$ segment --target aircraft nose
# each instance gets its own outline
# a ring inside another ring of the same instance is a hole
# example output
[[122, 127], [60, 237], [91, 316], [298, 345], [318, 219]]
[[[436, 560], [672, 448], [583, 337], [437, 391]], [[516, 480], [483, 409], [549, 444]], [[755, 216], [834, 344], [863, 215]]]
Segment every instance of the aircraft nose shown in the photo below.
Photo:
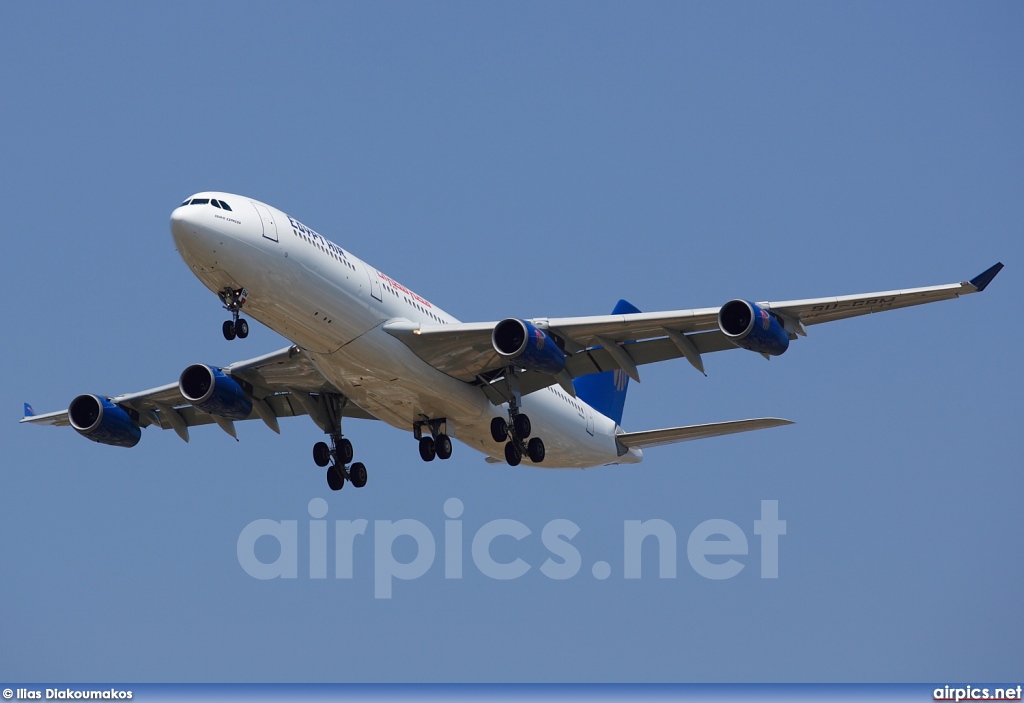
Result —
[[247, 221], [239, 212], [240, 199], [236, 196], [230, 196], [237, 207], [232, 207], [227, 201], [209, 196], [222, 194], [205, 192], [190, 198], [171, 212], [169, 225], [176, 247], [183, 255], [222, 250], [226, 242], [232, 241], [248, 242], [253, 232], [252, 217]]
[[203, 245], [207, 230], [207, 223], [203, 223], [203, 208], [184, 205], [172, 211], [170, 219], [170, 226], [172, 237], [179, 250]]
[[193, 218], [189, 217], [189, 211], [187, 206], [180, 206], [171, 213], [170, 222], [171, 233], [176, 241], [191, 234], [195, 231]]

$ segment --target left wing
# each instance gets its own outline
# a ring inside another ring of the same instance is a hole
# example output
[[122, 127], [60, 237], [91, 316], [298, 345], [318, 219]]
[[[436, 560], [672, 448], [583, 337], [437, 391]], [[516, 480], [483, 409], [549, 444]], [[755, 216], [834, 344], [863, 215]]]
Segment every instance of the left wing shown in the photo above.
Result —
[[[567, 355], [565, 369], [571, 378], [620, 368], [639, 381], [637, 366], [682, 357], [703, 372], [702, 354], [739, 347], [719, 328], [719, 307], [688, 310], [601, 316], [529, 319], [530, 324], [552, 336]], [[391, 320], [383, 326], [386, 331], [401, 340], [423, 360], [450, 376], [480, 385], [494, 403], [508, 400], [496, 383], [508, 364], [492, 347], [491, 334], [498, 322], [423, 325], [404, 320]], [[806, 335], [806, 326], [868, 314], [935, 302], [983, 291], [1004, 266], [998, 263], [969, 281], [928, 287], [887, 291], [855, 295], [756, 304], [776, 317], [791, 340]], [[528, 371], [521, 375], [520, 386], [523, 395], [558, 382], [554, 376]]]
[[[253, 410], [247, 419], [260, 419], [276, 432], [280, 431], [277, 418], [308, 414], [322, 428], [327, 427], [328, 417], [324, 399], [326, 394], [339, 394], [338, 390], [326, 380], [298, 347], [292, 346], [263, 356], [233, 364], [221, 371], [248, 385], [246, 390], [253, 400]], [[164, 429], [173, 429], [183, 440], [188, 441], [188, 427], [216, 423], [235, 437], [232, 421], [206, 413], [188, 403], [181, 393], [177, 382], [151, 389], [109, 398], [112, 403], [137, 413], [139, 426], [144, 427], [154, 425]], [[26, 415], [20, 422], [29, 424], [64, 426], [70, 425], [67, 409], [39, 415], [29, 414], [31, 409], [26, 403]], [[341, 416], [367, 419], [377, 419], [349, 401], [343, 407]]]

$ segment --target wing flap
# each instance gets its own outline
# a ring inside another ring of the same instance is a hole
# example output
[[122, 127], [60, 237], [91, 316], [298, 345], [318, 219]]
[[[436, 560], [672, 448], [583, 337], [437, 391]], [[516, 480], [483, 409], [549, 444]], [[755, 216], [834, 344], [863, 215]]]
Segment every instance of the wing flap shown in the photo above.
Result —
[[716, 329], [719, 307], [701, 309], [588, 317], [558, 318], [534, 321], [537, 327], [546, 328], [585, 346], [595, 344], [598, 336], [619, 342], [632, 341], [665, 336], [664, 327], [686, 333]]
[[[263, 399], [273, 412], [274, 417], [278, 418], [287, 417], [295, 417], [309, 414], [293, 393], [280, 393]], [[216, 422], [214, 417], [190, 405], [171, 408], [184, 420], [186, 427], [198, 426], [212, 424]], [[353, 403], [348, 402], [342, 412], [343, 417], [373, 420], [377, 419]], [[173, 425], [163, 410], [158, 410], [154, 413], [161, 429], [173, 429]], [[252, 420], [262, 419], [255, 407], [246, 420]]]
[[296, 346], [292, 346], [254, 359], [234, 363], [224, 370], [230, 374], [247, 381], [256, 387], [275, 392], [304, 391], [314, 393], [328, 392], [335, 393], [339, 392], [320, 372], [304, 353]]
[[457, 379], [468, 382], [474, 381], [478, 376], [502, 367], [504, 363], [491, 344], [492, 331], [497, 322], [477, 323], [460, 323], [444, 325], [421, 325], [399, 317], [384, 323], [383, 329], [406, 344], [415, 354], [435, 368]]
[[[659, 339], [649, 339], [622, 346], [638, 366], [682, 357], [683, 353], [675, 342], [667, 336]], [[572, 376], [576, 377], [620, 368], [614, 358], [603, 348], [592, 348], [574, 355], [567, 360], [567, 368]], [[686, 335], [700, 354], [737, 348], [721, 331], [717, 331]]]

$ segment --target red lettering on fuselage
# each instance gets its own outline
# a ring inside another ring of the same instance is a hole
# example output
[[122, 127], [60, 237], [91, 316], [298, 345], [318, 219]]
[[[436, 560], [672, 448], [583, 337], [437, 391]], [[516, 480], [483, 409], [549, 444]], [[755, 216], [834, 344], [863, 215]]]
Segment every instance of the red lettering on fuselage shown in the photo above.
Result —
[[378, 276], [394, 288], [401, 291], [421, 303], [429, 307], [433, 307], [431, 303], [388, 276], [378, 271]]

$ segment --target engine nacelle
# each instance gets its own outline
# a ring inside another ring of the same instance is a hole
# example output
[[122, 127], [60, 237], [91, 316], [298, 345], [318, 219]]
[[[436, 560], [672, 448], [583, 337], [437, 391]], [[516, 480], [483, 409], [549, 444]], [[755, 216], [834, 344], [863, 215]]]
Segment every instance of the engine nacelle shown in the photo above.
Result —
[[720, 308], [718, 319], [718, 323], [721, 330], [732, 342], [745, 349], [773, 356], [781, 355], [789, 348], [789, 335], [772, 314], [751, 302], [739, 299], [728, 302]]
[[566, 361], [565, 354], [547, 333], [524, 320], [509, 318], [498, 323], [492, 332], [492, 344], [496, 352], [504, 358], [528, 370], [554, 375], [564, 370]]
[[68, 414], [71, 426], [83, 436], [93, 441], [111, 446], [134, 447], [141, 439], [141, 429], [135, 419], [123, 408], [104, 398], [91, 394], [84, 394], [75, 398], [69, 405]]
[[218, 369], [204, 364], [194, 364], [184, 370], [179, 379], [179, 391], [189, 403], [203, 412], [232, 420], [246, 420], [252, 412], [253, 402], [238, 382]]

